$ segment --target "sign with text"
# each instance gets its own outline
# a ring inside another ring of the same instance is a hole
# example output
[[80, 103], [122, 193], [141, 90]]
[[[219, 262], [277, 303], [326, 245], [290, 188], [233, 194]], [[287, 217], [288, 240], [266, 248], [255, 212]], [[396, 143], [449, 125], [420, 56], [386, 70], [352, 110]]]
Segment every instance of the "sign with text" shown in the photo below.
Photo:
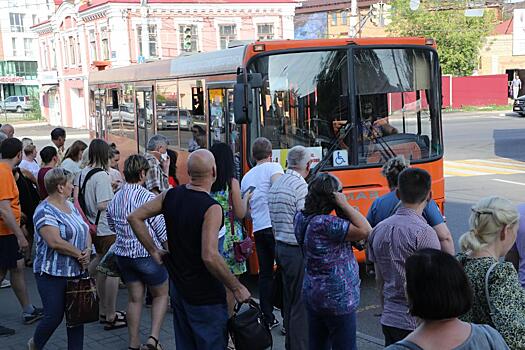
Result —
[[23, 83], [24, 79], [23, 77], [13, 76], [0, 76], [0, 83], [5, 84], [19, 84]]
[[[284, 169], [287, 166], [286, 161], [289, 149], [273, 149], [272, 152], [272, 161], [277, 162], [281, 164]], [[321, 161], [322, 157], [322, 147], [305, 147], [310, 152], [310, 156], [312, 161], [310, 167], [312, 169]]]

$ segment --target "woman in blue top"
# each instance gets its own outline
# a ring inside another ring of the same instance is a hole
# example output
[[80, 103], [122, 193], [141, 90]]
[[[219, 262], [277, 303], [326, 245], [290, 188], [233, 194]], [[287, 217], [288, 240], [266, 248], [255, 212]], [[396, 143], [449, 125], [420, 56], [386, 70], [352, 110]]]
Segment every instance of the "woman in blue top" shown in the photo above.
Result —
[[[329, 174], [318, 174], [309, 185], [304, 210], [295, 216], [295, 233], [297, 240], [303, 251], [306, 269], [303, 284], [303, 293], [308, 313], [309, 335], [309, 350], [324, 349], [357, 349], [356, 340], [356, 312], [359, 302], [360, 283], [358, 266], [352, 250], [351, 241], [358, 241], [368, 237], [371, 228], [365, 217], [348, 204], [346, 197], [342, 192], [342, 186], [337, 178]], [[339, 212], [341, 217], [329, 215], [335, 210]]]
[[[67, 280], [78, 278], [87, 268], [90, 258], [91, 239], [87, 225], [78, 211], [68, 200], [72, 195], [74, 174], [62, 168], [54, 168], [47, 173], [44, 178], [44, 185], [49, 195], [37, 208], [34, 215], [36, 251], [33, 269], [39, 293], [43, 303], [44, 317], [40, 322], [28, 344], [30, 349], [42, 349], [62, 321], [65, 310], [66, 288]], [[67, 328], [68, 349], [83, 349], [84, 327], [80, 326]]]

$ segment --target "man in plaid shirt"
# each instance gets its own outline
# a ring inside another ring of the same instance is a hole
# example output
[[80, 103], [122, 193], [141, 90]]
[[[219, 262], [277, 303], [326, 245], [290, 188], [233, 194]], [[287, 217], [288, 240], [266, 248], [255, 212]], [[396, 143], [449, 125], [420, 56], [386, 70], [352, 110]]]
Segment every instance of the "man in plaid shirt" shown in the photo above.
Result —
[[168, 172], [170, 161], [170, 159], [167, 153], [168, 140], [164, 135], [157, 134], [150, 138], [147, 145], [147, 152], [145, 156], [148, 161], [150, 168], [146, 175], [147, 178], [145, 183], [145, 187], [156, 195], [169, 188], [168, 176]]

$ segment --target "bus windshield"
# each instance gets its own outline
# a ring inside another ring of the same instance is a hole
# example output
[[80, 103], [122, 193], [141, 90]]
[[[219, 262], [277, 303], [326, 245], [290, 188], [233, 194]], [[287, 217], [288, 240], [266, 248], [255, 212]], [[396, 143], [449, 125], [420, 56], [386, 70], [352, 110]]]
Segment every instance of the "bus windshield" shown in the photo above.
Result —
[[[310, 149], [313, 156], [319, 159], [326, 155], [328, 148], [336, 142], [336, 150], [326, 164], [330, 167], [380, 165], [393, 156], [401, 154], [413, 161], [425, 161], [442, 155], [439, 88], [437, 57], [433, 50], [425, 48], [346, 48], [340, 49], [268, 55], [255, 59], [249, 67], [250, 72], [260, 72], [263, 77], [263, 86], [258, 92], [258, 118], [252, 122], [251, 137], [264, 136], [271, 141], [275, 152], [288, 149], [296, 145], [302, 145]], [[349, 123], [352, 128], [344, 128]]]

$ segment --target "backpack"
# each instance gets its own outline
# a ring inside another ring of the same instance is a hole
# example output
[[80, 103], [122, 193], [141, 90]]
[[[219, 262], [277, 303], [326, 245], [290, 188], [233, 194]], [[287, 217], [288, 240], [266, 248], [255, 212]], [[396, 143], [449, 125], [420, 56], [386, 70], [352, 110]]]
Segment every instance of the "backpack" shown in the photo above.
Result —
[[85, 222], [89, 227], [89, 231], [91, 235], [96, 236], [97, 228], [101, 214], [100, 210], [97, 210], [96, 221], [92, 224], [85, 214], [88, 211], [85, 198], [85, 193], [86, 185], [89, 179], [98, 172], [105, 171], [101, 168], [94, 168], [89, 171], [86, 176], [82, 183], [82, 173], [79, 174], [79, 191], [77, 200], [74, 204], [78, 211], [79, 211]]

